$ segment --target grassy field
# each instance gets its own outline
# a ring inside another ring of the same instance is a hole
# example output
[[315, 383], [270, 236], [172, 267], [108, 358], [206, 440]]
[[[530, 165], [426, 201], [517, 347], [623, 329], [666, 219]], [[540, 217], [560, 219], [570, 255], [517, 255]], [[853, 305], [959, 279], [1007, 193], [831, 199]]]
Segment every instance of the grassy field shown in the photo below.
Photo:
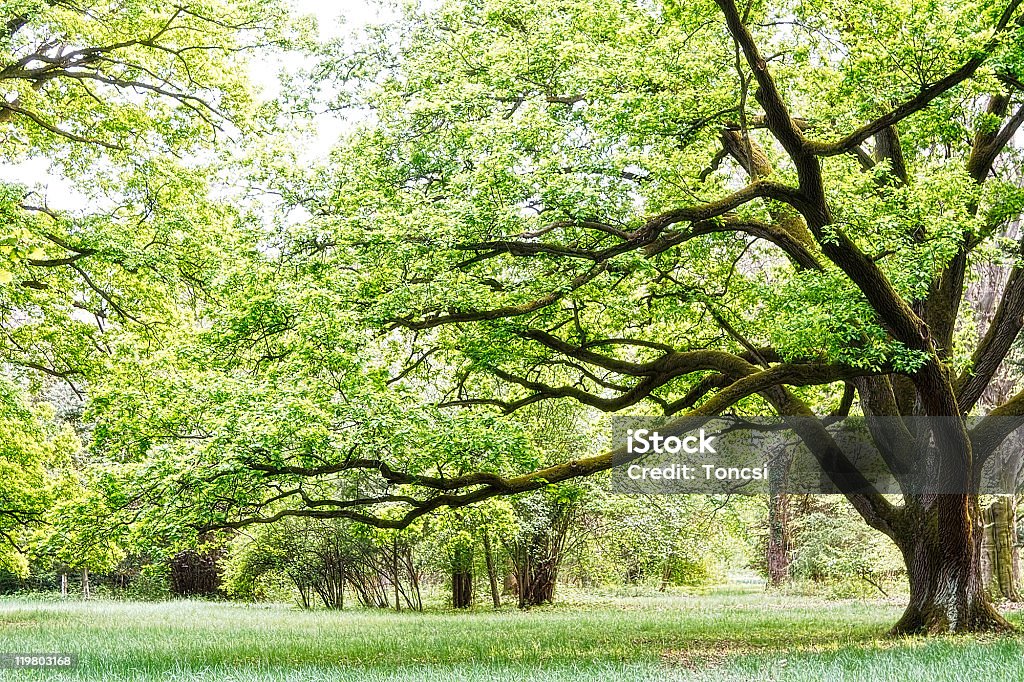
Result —
[[7, 598], [0, 601], [0, 652], [71, 652], [81, 659], [71, 670], [0, 670], [2, 680], [207, 680], [211, 681], [316, 680], [444, 681], [681, 680], [981, 680], [1024, 679], [1024, 638], [887, 640], [883, 633], [899, 614], [897, 603], [836, 601], [734, 590], [698, 595], [653, 595], [610, 598], [581, 604], [532, 610], [402, 613], [359, 611], [303, 612], [285, 605], [262, 606], [186, 601], [164, 603], [52, 601]]

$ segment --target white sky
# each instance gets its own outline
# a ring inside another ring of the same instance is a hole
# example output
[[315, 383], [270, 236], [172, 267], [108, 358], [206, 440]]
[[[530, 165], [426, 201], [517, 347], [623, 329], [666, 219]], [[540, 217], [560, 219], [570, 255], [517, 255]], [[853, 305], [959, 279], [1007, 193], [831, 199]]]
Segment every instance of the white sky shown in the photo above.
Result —
[[318, 19], [321, 37], [334, 37], [354, 28], [383, 19], [393, 15], [394, 10], [388, 7], [382, 8], [380, 3], [369, 0], [341, 0], [333, 2], [326, 0], [291, 0], [298, 13], [315, 15]]

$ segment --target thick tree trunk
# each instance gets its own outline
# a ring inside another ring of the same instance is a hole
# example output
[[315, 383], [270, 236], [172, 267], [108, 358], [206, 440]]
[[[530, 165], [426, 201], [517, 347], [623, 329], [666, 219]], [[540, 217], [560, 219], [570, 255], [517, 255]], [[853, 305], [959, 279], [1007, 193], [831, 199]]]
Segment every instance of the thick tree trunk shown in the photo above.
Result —
[[980, 558], [980, 512], [976, 495], [939, 495], [911, 500], [913, 510], [894, 538], [902, 553], [906, 564], [910, 587], [910, 600], [905, 612], [891, 632], [896, 635], [974, 632], [1008, 630], [1013, 628], [994, 608], [984, 586]]
[[528, 561], [517, 576], [519, 591], [519, 608], [525, 608], [553, 603], [554, 593], [557, 580], [558, 565], [552, 560]]
[[999, 496], [983, 511], [984, 530], [981, 559], [985, 586], [992, 597], [998, 600], [1021, 601], [1018, 550], [1016, 544], [1016, 499], [1012, 496]]
[[170, 579], [172, 591], [179, 596], [212, 596], [217, 594], [220, 588], [221, 580], [221, 568], [219, 563], [223, 556], [223, 551], [217, 550], [210, 551], [186, 550], [175, 555], [170, 562]]
[[473, 565], [474, 554], [472, 546], [460, 545], [454, 548], [451, 565], [452, 599], [453, 608], [464, 609], [472, 606], [473, 596]]

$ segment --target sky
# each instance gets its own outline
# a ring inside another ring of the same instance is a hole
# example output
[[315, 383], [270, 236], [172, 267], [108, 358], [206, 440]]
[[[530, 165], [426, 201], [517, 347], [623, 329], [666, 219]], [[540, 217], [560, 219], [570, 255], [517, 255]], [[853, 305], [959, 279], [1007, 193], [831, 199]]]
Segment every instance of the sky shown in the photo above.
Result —
[[339, 0], [333, 2], [329, 0], [293, 0], [292, 4], [298, 13], [315, 15], [318, 20], [321, 37], [336, 37], [351, 29], [385, 18], [391, 14], [391, 9], [381, 7], [380, 3], [369, 0]]

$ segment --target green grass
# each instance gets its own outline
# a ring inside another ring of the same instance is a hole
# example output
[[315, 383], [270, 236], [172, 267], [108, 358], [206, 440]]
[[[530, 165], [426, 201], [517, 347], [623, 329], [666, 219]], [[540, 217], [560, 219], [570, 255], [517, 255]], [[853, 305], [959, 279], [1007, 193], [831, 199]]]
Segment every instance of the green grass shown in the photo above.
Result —
[[73, 652], [81, 658], [73, 670], [0, 670], [0, 680], [200, 680], [219, 681], [310, 680], [451, 681], [674, 680], [977, 680], [1024, 679], [1024, 640], [1015, 637], [887, 640], [883, 632], [900, 615], [898, 603], [842, 601], [734, 590], [698, 595], [654, 595], [611, 598], [529, 611], [393, 613], [358, 610], [339, 612], [303, 612], [285, 605], [262, 606], [186, 601], [164, 603], [52, 601], [10, 598], [0, 601], [0, 652]]

